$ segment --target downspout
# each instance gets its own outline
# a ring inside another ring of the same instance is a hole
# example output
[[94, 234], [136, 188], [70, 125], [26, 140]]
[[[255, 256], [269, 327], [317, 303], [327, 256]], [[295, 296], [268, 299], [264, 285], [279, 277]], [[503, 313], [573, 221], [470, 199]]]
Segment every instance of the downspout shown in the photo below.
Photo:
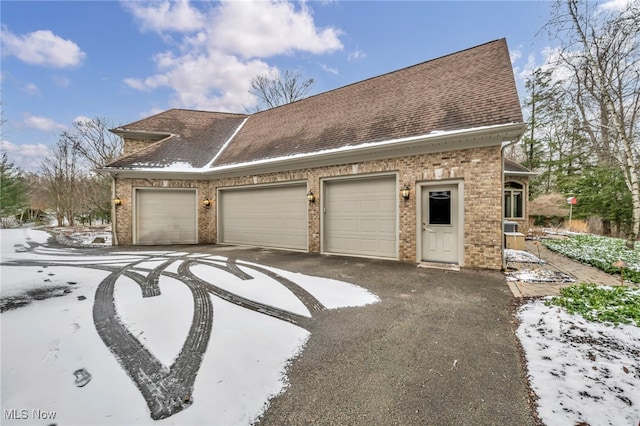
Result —
[[116, 206], [113, 201], [116, 197], [116, 176], [113, 174], [111, 174], [112, 184], [111, 208], [112, 228], [112, 246], [118, 246], [117, 219], [116, 210]]
[[501, 217], [501, 241], [502, 267], [502, 271], [506, 271], [507, 267], [505, 253], [504, 226], [504, 199], [505, 175], [504, 156], [505, 158], [504, 149], [518, 142], [519, 138], [511, 141], [503, 141], [501, 149], [501, 189], [500, 193]]

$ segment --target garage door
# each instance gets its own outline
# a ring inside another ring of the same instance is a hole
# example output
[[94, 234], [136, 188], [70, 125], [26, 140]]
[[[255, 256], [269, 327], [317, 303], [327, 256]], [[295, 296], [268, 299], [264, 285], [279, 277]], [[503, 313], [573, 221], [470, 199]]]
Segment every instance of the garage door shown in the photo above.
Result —
[[396, 211], [397, 201], [396, 180], [395, 176], [383, 177], [326, 181], [324, 187], [324, 252], [331, 253], [376, 257], [397, 258], [397, 215]]
[[196, 190], [136, 189], [136, 244], [197, 244], [197, 209]]
[[300, 185], [272, 186], [263, 187], [220, 191], [219, 200], [219, 240], [223, 243], [304, 250], [308, 249], [307, 238], [308, 234], [306, 184]]

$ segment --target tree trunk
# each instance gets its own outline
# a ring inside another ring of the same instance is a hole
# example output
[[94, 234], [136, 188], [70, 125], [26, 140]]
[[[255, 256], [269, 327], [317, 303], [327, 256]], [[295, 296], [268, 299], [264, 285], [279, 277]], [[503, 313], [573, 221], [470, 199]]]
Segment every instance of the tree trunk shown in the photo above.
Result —
[[593, 74], [594, 80], [598, 86], [601, 97], [601, 102], [604, 104], [609, 121], [613, 125], [613, 129], [617, 132], [617, 136], [622, 148], [622, 157], [621, 161], [627, 185], [631, 192], [633, 209], [631, 231], [628, 235], [626, 243], [627, 248], [633, 249], [640, 233], [640, 184], [636, 167], [632, 146], [632, 140], [633, 134], [627, 132], [625, 126], [623, 119], [616, 110], [606, 79], [600, 57], [595, 57], [590, 49], [591, 44], [578, 18], [577, 6], [575, 0], [568, 1], [569, 11], [580, 40], [583, 45], [586, 58]]

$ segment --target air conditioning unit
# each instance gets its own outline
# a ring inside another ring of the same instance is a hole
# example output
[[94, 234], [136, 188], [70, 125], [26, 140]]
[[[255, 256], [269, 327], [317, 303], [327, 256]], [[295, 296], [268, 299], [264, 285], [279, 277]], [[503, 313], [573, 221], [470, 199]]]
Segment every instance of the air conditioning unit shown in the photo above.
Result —
[[504, 221], [503, 224], [503, 228], [504, 226], [503, 232], [518, 232], [518, 224], [517, 222], [509, 221]]

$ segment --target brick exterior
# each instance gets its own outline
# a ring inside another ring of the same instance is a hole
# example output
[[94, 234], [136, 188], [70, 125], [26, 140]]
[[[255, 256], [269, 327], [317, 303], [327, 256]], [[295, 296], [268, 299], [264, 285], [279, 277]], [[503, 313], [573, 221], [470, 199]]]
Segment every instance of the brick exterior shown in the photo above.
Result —
[[[416, 212], [416, 186], [432, 182], [455, 180], [464, 184], [464, 266], [474, 268], [501, 269], [502, 265], [502, 171], [502, 162], [500, 145], [462, 150], [345, 164], [340, 165], [222, 179], [202, 180], [127, 179], [117, 178], [115, 182], [115, 192], [122, 201], [122, 205], [116, 208], [114, 227], [119, 245], [129, 245], [133, 243], [133, 193], [135, 188], [155, 187], [178, 188], [197, 188], [198, 206], [198, 243], [203, 244], [217, 243], [217, 188], [294, 181], [307, 181], [308, 189], [316, 195], [317, 201], [309, 204], [308, 225], [308, 251], [314, 253], [321, 252], [320, 208], [321, 184], [322, 178], [362, 175], [373, 173], [394, 173], [398, 175], [398, 192], [407, 183], [411, 188], [411, 197], [407, 202], [399, 196], [399, 261], [414, 262], [418, 259], [416, 236], [417, 223]], [[201, 202], [205, 197], [212, 200], [211, 208], [204, 207]]]
[[158, 141], [155, 140], [141, 140], [128, 138], [124, 138], [122, 158], [133, 153], [141, 150]]

